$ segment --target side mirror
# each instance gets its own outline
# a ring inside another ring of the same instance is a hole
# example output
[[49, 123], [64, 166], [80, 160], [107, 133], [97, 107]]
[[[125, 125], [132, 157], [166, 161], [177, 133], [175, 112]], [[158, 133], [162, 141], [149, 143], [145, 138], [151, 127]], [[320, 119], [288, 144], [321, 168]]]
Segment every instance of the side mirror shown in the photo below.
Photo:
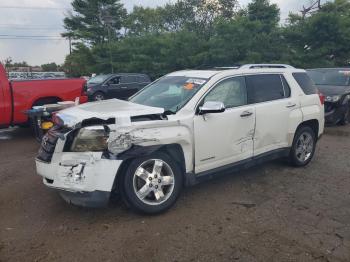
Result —
[[222, 102], [208, 101], [206, 102], [205, 102], [203, 106], [199, 107], [199, 114], [202, 115], [209, 113], [221, 113], [225, 111], [225, 106]]

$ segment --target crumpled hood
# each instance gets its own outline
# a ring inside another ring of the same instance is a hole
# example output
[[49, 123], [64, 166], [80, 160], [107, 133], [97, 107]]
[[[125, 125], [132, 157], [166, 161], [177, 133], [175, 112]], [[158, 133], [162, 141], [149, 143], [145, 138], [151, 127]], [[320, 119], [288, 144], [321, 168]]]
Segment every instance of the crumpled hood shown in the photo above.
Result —
[[95, 118], [103, 120], [107, 120], [111, 118], [120, 119], [129, 119], [133, 116], [139, 116], [155, 114], [160, 114], [164, 113], [164, 109], [162, 108], [148, 106], [137, 104], [131, 102], [115, 99], [112, 99], [99, 102], [94, 102], [88, 103], [73, 107], [61, 111], [56, 115], [63, 120], [64, 124], [70, 127], [72, 127], [80, 123], [84, 120], [88, 119]]
[[339, 95], [343, 95], [347, 93], [350, 93], [350, 87], [348, 86], [340, 86], [322, 85], [316, 85], [320, 92], [325, 95], [328, 96]]

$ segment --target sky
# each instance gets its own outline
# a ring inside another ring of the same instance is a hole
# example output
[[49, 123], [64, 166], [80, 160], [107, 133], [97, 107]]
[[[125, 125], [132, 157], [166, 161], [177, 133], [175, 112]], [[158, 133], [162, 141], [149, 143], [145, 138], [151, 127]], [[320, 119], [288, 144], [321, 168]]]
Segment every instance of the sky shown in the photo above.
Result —
[[[65, 57], [69, 52], [69, 44], [67, 40], [58, 37], [63, 30], [63, 19], [70, 7], [71, 0], [0, 0], [0, 62], [9, 57], [16, 62], [25, 61], [32, 65], [40, 65], [45, 63], [54, 62], [61, 64], [64, 62]], [[287, 16], [290, 11], [295, 12], [301, 10], [303, 4], [311, 2], [308, 0], [271, 0], [272, 3], [278, 4], [281, 10], [282, 22]], [[139, 5], [152, 7], [165, 4], [170, 1], [176, 0], [122, 0], [125, 6], [128, 10], [132, 10], [134, 5]], [[240, 6], [246, 6], [249, 0], [239, 0]], [[40, 37], [49, 35], [49, 39]]]

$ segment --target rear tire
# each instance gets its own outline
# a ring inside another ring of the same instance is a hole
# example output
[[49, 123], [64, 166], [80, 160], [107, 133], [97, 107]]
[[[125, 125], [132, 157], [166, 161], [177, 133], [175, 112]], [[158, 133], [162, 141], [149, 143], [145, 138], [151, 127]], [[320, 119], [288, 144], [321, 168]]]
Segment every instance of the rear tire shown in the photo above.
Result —
[[176, 201], [181, 192], [183, 185], [183, 178], [180, 167], [166, 154], [159, 151], [148, 156], [142, 157], [132, 160], [121, 180], [122, 193], [122, 197], [127, 206], [131, 207], [135, 211], [147, 214], [156, 214], [161, 213], [169, 209]]
[[316, 135], [314, 131], [311, 127], [307, 126], [303, 126], [299, 128], [298, 128], [297, 132], [296, 132], [291, 150], [290, 154], [289, 159], [292, 165], [298, 167], [302, 167], [308, 165], [312, 159], [314, 155], [316, 147]]

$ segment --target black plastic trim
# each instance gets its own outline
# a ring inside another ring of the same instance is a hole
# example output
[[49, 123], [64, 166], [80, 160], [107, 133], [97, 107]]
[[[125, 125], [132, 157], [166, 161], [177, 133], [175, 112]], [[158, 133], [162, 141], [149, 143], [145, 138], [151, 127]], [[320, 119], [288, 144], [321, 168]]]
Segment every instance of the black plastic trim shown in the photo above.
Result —
[[204, 181], [210, 180], [216, 177], [230, 174], [234, 172], [238, 172], [238, 171], [247, 169], [256, 165], [257, 165], [280, 158], [289, 156], [290, 148], [283, 148], [275, 150], [237, 162], [220, 167], [210, 170], [198, 173], [199, 174], [189, 173], [186, 174], [186, 178], [185, 185], [190, 186], [200, 183]]
[[110, 199], [111, 192], [104, 191], [82, 192], [72, 192], [61, 190], [56, 189], [64, 200], [70, 204], [71, 204], [84, 207], [99, 208], [107, 207]]

